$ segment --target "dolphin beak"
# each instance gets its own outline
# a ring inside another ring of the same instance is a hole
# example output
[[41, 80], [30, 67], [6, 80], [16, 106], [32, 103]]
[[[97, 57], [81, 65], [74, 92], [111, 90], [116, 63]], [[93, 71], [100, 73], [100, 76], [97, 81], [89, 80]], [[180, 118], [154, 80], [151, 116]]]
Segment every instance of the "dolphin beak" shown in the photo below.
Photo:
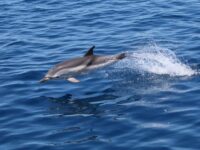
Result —
[[38, 82], [43, 83], [49, 80], [50, 78], [45, 77], [43, 78]]

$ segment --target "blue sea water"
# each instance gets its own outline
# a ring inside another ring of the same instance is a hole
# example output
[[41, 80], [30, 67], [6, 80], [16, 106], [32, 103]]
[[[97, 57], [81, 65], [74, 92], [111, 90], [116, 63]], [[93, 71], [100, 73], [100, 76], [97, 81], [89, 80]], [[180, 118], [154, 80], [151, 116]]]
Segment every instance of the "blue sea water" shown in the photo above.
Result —
[[[180, 0], [151, 0], [147, 1], [141, 0], [134, 1], [130, 0], [115, 1], [87, 0], [80, 1], [66, 0], [0, 0], [0, 98], [0, 150], [7, 150], [85, 150], [121, 149], [148, 150], [200, 150], [200, 80], [199, 75], [200, 61], [200, 4], [199, 0], [184, 1]], [[61, 61], [72, 58], [82, 56], [91, 45], [96, 45], [95, 54], [104, 55], [126, 52], [127, 58], [113, 65], [91, 72], [83, 74], [77, 77], [81, 82], [77, 84], [73, 84], [66, 81], [51, 81], [44, 84], [37, 83], [51, 67]]]

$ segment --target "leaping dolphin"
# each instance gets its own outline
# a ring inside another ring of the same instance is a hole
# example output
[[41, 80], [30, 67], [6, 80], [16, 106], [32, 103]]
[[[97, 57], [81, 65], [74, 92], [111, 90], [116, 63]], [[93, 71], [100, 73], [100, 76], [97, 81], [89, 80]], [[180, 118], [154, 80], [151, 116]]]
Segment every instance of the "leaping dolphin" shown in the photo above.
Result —
[[126, 57], [125, 53], [117, 54], [118, 55], [101, 56], [95, 55], [94, 56], [93, 51], [95, 47], [96, 46], [92, 46], [83, 57], [80, 57], [65, 61], [60, 63], [56, 65], [48, 71], [46, 75], [39, 81], [41, 82], [45, 82], [49, 80], [58, 78], [65, 79], [71, 82], [75, 83], [80, 82], [79, 80], [74, 77], [75, 76], [80, 73], [105, 66], [106, 66], [113, 63]]

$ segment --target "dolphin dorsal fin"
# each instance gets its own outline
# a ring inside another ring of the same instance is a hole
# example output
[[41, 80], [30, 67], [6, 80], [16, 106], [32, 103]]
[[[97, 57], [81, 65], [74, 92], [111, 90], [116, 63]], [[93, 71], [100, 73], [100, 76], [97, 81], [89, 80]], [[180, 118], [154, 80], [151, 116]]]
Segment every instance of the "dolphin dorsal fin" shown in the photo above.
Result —
[[84, 56], [92, 56], [93, 54], [93, 50], [95, 47], [96, 46], [92, 46], [87, 52]]

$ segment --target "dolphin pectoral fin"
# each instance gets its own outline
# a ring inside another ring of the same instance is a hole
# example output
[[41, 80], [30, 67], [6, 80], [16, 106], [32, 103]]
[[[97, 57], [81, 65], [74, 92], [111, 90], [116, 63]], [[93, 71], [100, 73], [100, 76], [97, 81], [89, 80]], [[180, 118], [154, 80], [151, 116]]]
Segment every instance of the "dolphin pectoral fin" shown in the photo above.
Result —
[[81, 82], [79, 80], [73, 77], [71, 77], [67, 78], [68, 81], [74, 83], [76, 83]]
[[93, 50], [95, 47], [96, 46], [92, 46], [87, 52], [84, 56], [92, 56], [93, 54]]

